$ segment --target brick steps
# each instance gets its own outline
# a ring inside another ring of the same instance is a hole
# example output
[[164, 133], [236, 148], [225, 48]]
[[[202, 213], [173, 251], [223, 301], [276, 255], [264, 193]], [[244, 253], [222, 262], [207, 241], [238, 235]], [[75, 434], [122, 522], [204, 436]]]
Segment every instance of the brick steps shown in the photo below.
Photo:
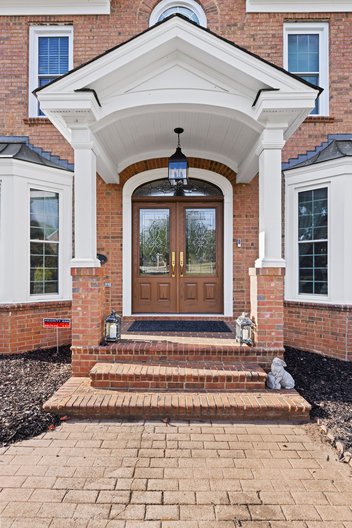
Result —
[[165, 361], [171, 361], [175, 362], [184, 361], [194, 362], [207, 361], [233, 364], [234, 363], [244, 363], [252, 365], [258, 365], [266, 370], [270, 370], [271, 362], [274, 356], [282, 357], [284, 350], [260, 348], [227, 344], [225, 338], [222, 345], [179, 343], [168, 341], [135, 341], [123, 340], [116, 344], [108, 346], [72, 347], [73, 354], [72, 367], [74, 376], [88, 376], [90, 371], [97, 362], [129, 362], [146, 363], [151, 360], [156, 362]]
[[203, 393], [191, 392], [187, 393], [167, 392], [129, 392], [104, 389], [96, 389], [90, 386], [90, 378], [72, 377], [43, 405], [45, 411], [78, 418], [113, 419], [148, 419], [195, 420], [199, 419], [206, 420], [256, 421], [305, 422], [309, 421], [310, 405], [295, 391], [266, 391], [211, 392]]
[[229, 392], [234, 390], [257, 389], [265, 389], [266, 374], [262, 368], [257, 365], [207, 363], [203, 362], [196, 363], [184, 362], [161, 362], [152, 364], [115, 362], [117, 363], [98, 363], [90, 370], [91, 385], [96, 388], [114, 389], [124, 391], [167, 391], [192, 392], [196, 391]]

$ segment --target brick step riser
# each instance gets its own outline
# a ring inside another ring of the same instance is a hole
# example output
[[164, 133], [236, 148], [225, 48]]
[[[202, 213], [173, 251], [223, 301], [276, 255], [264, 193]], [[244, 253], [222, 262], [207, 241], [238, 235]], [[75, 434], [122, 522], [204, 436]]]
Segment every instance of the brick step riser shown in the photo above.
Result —
[[[71, 408], [65, 405], [64, 415], [74, 418], [83, 419], [115, 419], [138, 420], [218, 420], [223, 421], [229, 420], [243, 423], [254, 421], [292, 423], [305, 423], [309, 422], [309, 412], [300, 412], [290, 413], [286, 410], [265, 407], [252, 409], [249, 407], [244, 408], [240, 407], [233, 408], [233, 407], [228, 408], [220, 407], [216, 409], [201, 408], [201, 409], [194, 408], [190, 409], [180, 408], [167, 408], [161, 409], [144, 407], [132, 408], [97, 407]], [[61, 414], [59, 409], [51, 409], [48, 405], [45, 409], [48, 412], [55, 412]]]
[[175, 354], [171, 353], [165, 354], [136, 354], [138, 353], [99, 355], [96, 359], [92, 359], [88, 356], [81, 357], [80, 360], [86, 361], [91, 360], [95, 363], [102, 362], [106, 363], [111, 362], [127, 362], [146, 363], [152, 360], [156, 362], [185, 362], [183, 361], [192, 362], [209, 361], [230, 364], [234, 363], [255, 364], [260, 366], [268, 364], [270, 366], [274, 355], [270, 355], [269, 357], [257, 355], [249, 355], [239, 354], [235, 352], [229, 353], [214, 352], [214, 353], [201, 352], [197, 354]]
[[104, 380], [98, 380], [92, 379], [91, 385], [95, 388], [100, 388], [114, 390], [139, 392], [148, 391], [161, 391], [184, 392], [228, 392], [242, 390], [261, 390], [265, 388], [265, 381], [224, 382], [197, 382], [141, 381], [134, 381], [128, 382], [124, 381]]

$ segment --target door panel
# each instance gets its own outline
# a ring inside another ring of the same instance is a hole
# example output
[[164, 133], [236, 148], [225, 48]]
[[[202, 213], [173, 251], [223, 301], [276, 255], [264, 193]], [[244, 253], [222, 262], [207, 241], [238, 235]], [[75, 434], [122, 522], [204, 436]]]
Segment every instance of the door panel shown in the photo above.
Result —
[[204, 203], [181, 199], [172, 203], [164, 200], [143, 203], [135, 202], [133, 211], [133, 313], [221, 313], [223, 309], [223, 271], [222, 253], [223, 249], [222, 202], [211, 202], [207, 199]]
[[223, 267], [222, 260], [222, 203], [212, 203], [208, 202], [203, 204], [195, 203], [180, 203], [178, 211], [179, 231], [179, 243], [180, 251], [184, 253], [184, 273], [179, 276], [179, 313], [221, 313], [223, 309], [222, 272]]
[[148, 203], [142, 206], [135, 204], [133, 214], [133, 312], [138, 313], [173, 313], [177, 311], [176, 282], [172, 276], [171, 247], [175, 247], [176, 242], [175, 235], [175, 229], [169, 227], [175, 224], [176, 209], [175, 204]]

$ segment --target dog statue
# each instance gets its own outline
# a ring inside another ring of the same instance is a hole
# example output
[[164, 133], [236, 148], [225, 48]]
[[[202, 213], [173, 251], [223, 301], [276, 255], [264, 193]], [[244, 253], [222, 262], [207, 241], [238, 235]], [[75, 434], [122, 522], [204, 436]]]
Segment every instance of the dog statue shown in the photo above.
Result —
[[281, 358], [275, 357], [272, 362], [271, 366], [271, 370], [268, 374], [267, 381], [267, 387], [270, 389], [294, 389], [295, 383], [293, 377], [284, 369], [287, 365]]

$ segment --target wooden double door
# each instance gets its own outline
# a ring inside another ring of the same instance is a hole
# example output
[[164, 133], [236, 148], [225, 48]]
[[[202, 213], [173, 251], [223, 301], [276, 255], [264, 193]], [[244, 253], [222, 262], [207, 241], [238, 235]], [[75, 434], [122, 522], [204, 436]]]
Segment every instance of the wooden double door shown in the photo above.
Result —
[[171, 200], [163, 198], [133, 202], [133, 313], [181, 313], [185, 314], [200, 313], [223, 313], [223, 202], [205, 199], [195, 201], [181, 197], [176, 197]]

